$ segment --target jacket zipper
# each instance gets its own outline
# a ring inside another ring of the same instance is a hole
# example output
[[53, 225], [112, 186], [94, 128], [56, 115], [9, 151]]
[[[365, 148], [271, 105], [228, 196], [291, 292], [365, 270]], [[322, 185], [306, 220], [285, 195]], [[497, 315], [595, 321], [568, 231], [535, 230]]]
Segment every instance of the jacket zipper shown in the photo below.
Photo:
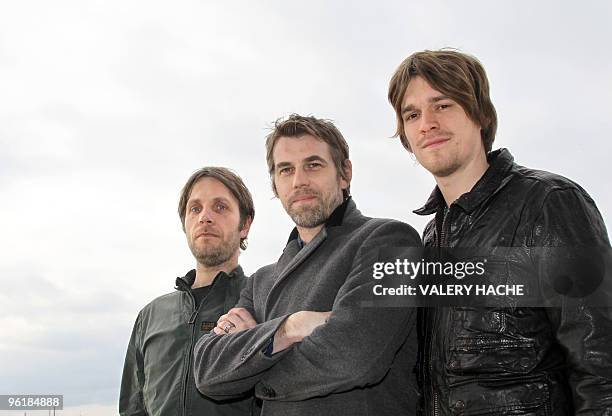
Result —
[[432, 374], [433, 374], [432, 350], [433, 348], [432, 343], [433, 333], [433, 329], [437, 323], [438, 314], [437, 309], [433, 308], [433, 321], [432, 330], [429, 337], [429, 346], [428, 350], [429, 354], [429, 374], [428, 381], [431, 389], [433, 401], [433, 416], [439, 416], [439, 400], [438, 395], [433, 384]]
[[193, 306], [193, 310], [188, 321], [188, 325], [192, 325], [192, 329], [191, 340], [189, 346], [188, 358], [186, 362], [187, 367], [185, 373], [185, 377], [183, 381], [183, 398], [182, 415], [187, 416], [188, 398], [188, 393], [189, 379], [191, 372], [191, 366], [194, 335], [195, 335], [195, 322], [200, 308], [203, 302], [196, 308], [195, 305], [196, 305], [195, 298], [188, 287], [187, 293], [192, 302]]
[[448, 234], [447, 229], [450, 228], [449, 220], [451, 207], [445, 209], [445, 210], [442, 222], [441, 229], [441, 233], [440, 240], [438, 243], [439, 247], [448, 247]]
[[[433, 332], [437, 324], [438, 315], [436, 307], [432, 309], [433, 315], [430, 320], [432, 324], [428, 331], [429, 335], [429, 343], [427, 351], [428, 353], [428, 363], [429, 371], [428, 384], [432, 394], [433, 404], [433, 416], [438, 416], [440, 412], [439, 405], [439, 399], [438, 394], [435, 390], [435, 386], [433, 384], [433, 369], [432, 352], [433, 346], [432, 344]], [[438, 244], [438, 248], [447, 247], [448, 245], [448, 235], [450, 207], [445, 209], [440, 230], [440, 234]]]
[[193, 351], [197, 330], [195, 323], [201, 308], [207, 298], [212, 292], [214, 285], [214, 280], [213, 285], [208, 293], [201, 301], [197, 308], [195, 307], [196, 303], [190, 288], [187, 290], [188, 296], [191, 298], [194, 308], [187, 324], [192, 326], [192, 332], [188, 355], [187, 366], [183, 387], [183, 415], [187, 415], [188, 387], [190, 384], [190, 380], [193, 355]]
[[434, 402], [433, 413], [436, 416], [439, 414], [439, 405], [438, 396], [437, 392], [434, 392], [433, 397]]

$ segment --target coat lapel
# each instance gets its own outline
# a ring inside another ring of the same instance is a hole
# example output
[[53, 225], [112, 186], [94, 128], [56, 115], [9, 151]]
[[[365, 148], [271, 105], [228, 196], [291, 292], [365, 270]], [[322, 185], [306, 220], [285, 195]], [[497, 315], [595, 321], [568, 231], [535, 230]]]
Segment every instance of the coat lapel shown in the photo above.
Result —
[[274, 293], [282, 282], [320, 246], [327, 239], [327, 232], [324, 226], [319, 233], [307, 244], [300, 250], [296, 239], [293, 239], [287, 246], [277, 264], [276, 270], [278, 274], [273, 285], [268, 294], [265, 304], [266, 306], [265, 310], [267, 314], [269, 304], [274, 297]]
[[276, 280], [274, 287], [289, 274], [298, 266], [310, 256], [310, 254], [314, 252], [327, 237], [327, 232], [325, 226], [314, 238], [293, 256], [293, 257], [283, 269], [277, 269], [281, 270]]

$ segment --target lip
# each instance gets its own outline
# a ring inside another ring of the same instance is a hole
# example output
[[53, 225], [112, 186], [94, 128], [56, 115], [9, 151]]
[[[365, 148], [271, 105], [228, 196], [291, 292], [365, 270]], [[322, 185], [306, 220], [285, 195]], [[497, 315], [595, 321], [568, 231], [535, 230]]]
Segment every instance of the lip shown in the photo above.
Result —
[[204, 232], [200, 232], [195, 235], [195, 239], [197, 239], [201, 237], [214, 237], [219, 238], [219, 235], [215, 234], [216, 233]]
[[294, 199], [293, 203], [294, 202], [299, 202], [311, 200], [316, 198], [313, 196], [304, 196], [306, 197], [301, 197]]
[[291, 204], [293, 204], [299, 202], [303, 202], [310, 201], [316, 199], [316, 196], [314, 195], [301, 195], [303, 196], [299, 196], [292, 199]]
[[427, 140], [423, 143], [422, 148], [424, 149], [428, 149], [435, 148], [439, 147], [451, 139], [448, 137], [436, 137]]

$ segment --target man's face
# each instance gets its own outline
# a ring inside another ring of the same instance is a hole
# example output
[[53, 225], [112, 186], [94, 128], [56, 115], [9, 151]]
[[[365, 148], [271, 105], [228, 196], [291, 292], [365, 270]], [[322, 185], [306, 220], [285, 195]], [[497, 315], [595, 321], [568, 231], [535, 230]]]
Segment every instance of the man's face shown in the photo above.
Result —
[[242, 229], [239, 228], [240, 218], [239, 205], [237, 200], [225, 185], [216, 179], [207, 177], [196, 182], [192, 189], [186, 206], [185, 229], [188, 245], [198, 263], [210, 267], [218, 266], [229, 260], [239, 249], [240, 239], [247, 237], [250, 224], [246, 222]]
[[[328, 144], [311, 135], [304, 135], [298, 138], [290, 137], [280, 137], [275, 144], [273, 151], [274, 169], [273, 176], [278, 196], [283, 206], [296, 225], [305, 228], [314, 228], [324, 223], [336, 207], [342, 203], [343, 199], [342, 190], [348, 187], [349, 183], [339, 175], [334, 164]], [[346, 168], [350, 170], [350, 165]]]
[[458, 103], [433, 88], [421, 77], [417, 76], [408, 83], [402, 102], [402, 114], [404, 133], [408, 140], [410, 147], [420, 164], [437, 177], [446, 177], [464, 169], [468, 166], [486, 156], [480, 133], [480, 126], [473, 122]]

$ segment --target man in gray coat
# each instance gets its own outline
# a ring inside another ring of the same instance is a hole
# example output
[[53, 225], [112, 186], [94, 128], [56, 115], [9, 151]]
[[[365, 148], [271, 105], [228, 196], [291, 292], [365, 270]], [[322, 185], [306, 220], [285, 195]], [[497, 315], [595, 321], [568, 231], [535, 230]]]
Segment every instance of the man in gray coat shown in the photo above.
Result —
[[220, 318], [214, 331], [202, 337], [196, 345], [194, 355], [194, 373], [197, 387], [204, 394], [217, 399], [234, 397], [255, 388], [255, 395], [263, 400], [262, 415], [412, 415], [416, 402], [412, 371], [416, 357], [414, 329], [416, 313], [410, 308], [367, 307], [363, 304], [373, 298], [372, 262], [381, 260], [385, 249], [414, 248], [421, 245], [418, 233], [409, 225], [393, 220], [367, 218], [362, 215], [350, 197], [351, 165], [348, 146], [338, 129], [329, 121], [295, 115], [278, 121], [267, 139], [267, 159], [274, 192], [296, 225], [279, 260], [258, 270], [248, 281], [237, 306]]

